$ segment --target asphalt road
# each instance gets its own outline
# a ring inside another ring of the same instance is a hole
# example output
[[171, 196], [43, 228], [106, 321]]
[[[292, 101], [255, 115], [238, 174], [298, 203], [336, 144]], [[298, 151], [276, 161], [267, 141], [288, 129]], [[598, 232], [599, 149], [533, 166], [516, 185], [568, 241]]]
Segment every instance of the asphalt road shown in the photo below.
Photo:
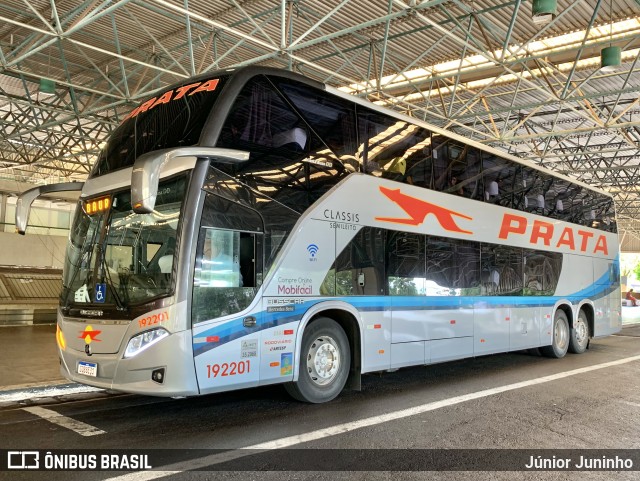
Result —
[[[464, 462], [465, 451], [432, 452], [415, 450], [446, 449], [488, 449], [475, 458], [501, 469], [520, 469], [522, 460], [508, 449], [548, 449], [549, 456], [566, 449], [612, 454], [640, 448], [640, 327], [626, 328], [619, 335], [593, 341], [585, 355], [569, 355], [558, 361], [530, 353], [505, 354], [363, 377], [363, 391], [343, 393], [337, 400], [320, 406], [293, 402], [279, 386], [177, 400], [127, 395], [84, 394], [61, 401], [50, 398], [25, 406], [13, 405], [0, 409], [0, 448], [15, 450], [40, 449], [46, 450], [125, 449], [136, 451], [163, 449], [171, 451], [154, 452], [153, 466], [170, 472], [149, 471], [132, 473], [109, 471], [85, 472], [1, 471], [0, 478], [16, 480], [102, 480], [137, 481], [153, 479], [181, 480], [222, 479], [242, 480], [355, 479], [407, 480], [420, 479], [466, 480], [489, 479], [504, 480], [521, 479], [640, 480], [640, 471], [577, 472], [573, 471], [425, 471], [425, 456], [445, 467]], [[296, 471], [276, 471], [285, 464]], [[636, 469], [640, 469], [640, 454], [636, 453]], [[243, 471], [220, 471], [232, 466]], [[389, 471], [384, 466], [393, 466], [400, 471]], [[338, 467], [343, 471], [324, 471]], [[236, 451], [251, 446], [254, 450]], [[221, 454], [217, 450], [232, 450]]]

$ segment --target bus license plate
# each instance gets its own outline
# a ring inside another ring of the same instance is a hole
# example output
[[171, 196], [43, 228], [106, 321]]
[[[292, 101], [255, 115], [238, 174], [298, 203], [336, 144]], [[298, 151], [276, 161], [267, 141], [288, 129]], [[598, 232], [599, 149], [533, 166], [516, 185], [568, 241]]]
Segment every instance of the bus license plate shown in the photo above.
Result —
[[78, 366], [78, 373], [84, 375], [93, 377], [97, 377], [97, 363], [86, 362], [84, 361], [79, 361]]

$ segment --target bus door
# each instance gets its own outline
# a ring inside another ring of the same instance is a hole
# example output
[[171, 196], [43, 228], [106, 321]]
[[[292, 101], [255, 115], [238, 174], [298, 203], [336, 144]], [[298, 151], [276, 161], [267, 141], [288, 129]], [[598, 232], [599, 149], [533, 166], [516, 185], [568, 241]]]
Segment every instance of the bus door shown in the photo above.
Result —
[[258, 385], [260, 356], [259, 343], [262, 322], [261, 303], [254, 302], [263, 278], [263, 230], [261, 218], [252, 210], [213, 194], [207, 194], [198, 236], [192, 303], [193, 341], [196, 372], [201, 393]]

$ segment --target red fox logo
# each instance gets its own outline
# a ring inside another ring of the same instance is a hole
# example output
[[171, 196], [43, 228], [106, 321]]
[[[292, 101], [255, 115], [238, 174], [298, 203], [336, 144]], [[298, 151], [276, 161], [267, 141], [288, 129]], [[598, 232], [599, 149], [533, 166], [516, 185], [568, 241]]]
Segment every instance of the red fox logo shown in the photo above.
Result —
[[400, 189], [391, 189], [381, 186], [379, 188], [381, 192], [406, 212], [411, 217], [407, 218], [388, 218], [376, 217], [376, 220], [416, 226], [423, 223], [428, 214], [433, 214], [443, 228], [449, 231], [469, 234], [473, 232], [461, 228], [457, 225], [453, 216], [457, 216], [469, 220], [473, 220], [473, 218], [465, 215], [407, 195], [400, 192]]
[[93, 341], [100, 342], [101, 340], [96, 337], [103, 331], [97, 330], [93, 330], [92, 326], [90, 325], [86, 327], [84, 331], [81, 331], [80, 336], [77, 338], [84, 339], [86, 344], [90, 344]]

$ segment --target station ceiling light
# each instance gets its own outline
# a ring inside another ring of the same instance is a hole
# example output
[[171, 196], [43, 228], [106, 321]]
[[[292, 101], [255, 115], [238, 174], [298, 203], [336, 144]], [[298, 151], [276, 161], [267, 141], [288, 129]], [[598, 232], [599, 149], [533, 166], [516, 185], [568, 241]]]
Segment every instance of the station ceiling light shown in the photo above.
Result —
[[605, 72], [611, 72], [621, 65], [621, 48], [617, 46], [614, 46], [610, 43], [613, 41], [614, 29], [613, 25], [614, 23], [612, 10], [613, 12], [612, 0], [610, 0], [609, 10], [610, 30], [610, 42], [609, 46], [602, 49], [601, 52], [601, 70]]
[[601, 49], [601, 70], [604, 72], [611, 72], [621, 65], [621, 58], [622, 54], [621, 47], [615, 46], [609, 46]]
[[532, 19], [534, 24], [539, 25], [544, 25], [550, 23], [557, 15], [557, 0], [533, 0], [532, 5]]
[[43, 78], [41, 78], [40, 81], [39, 88], [39, 92], [46, 95], [51, 95], [55, 94], [55, 91], [56, 85], [54, 81], [49, 79]]

